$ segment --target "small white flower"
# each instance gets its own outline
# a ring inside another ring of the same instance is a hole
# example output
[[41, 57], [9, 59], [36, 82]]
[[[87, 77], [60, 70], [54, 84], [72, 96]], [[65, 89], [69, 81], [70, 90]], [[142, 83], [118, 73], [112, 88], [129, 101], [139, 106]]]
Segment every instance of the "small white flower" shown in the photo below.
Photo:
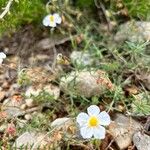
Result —
[[0, 64], [2, 64], [4, 58], [5, 59], [6, 58], [6, 54], [2, 52], [0, 52]]
[[83, 112], [78, 115], [77, 118], [77, 123], [79, 124], [80, 128], [80, 132], [81, 136], [85, 139], [92, 138], [93, 135], [95, 139], [104, 139], [105, 137], [106, 132], [104, 127], [102, 126], [106, 126], [109, 125], [111, 120], [110, 121], [110, 117], [108, 113], [104, 111], [100, 112], [100, 111], [99, 107], [95, 105], [91, 105], [91, 106], [87, 108], [87, 110], [88, 114]]
[[53, 13], [55, 14], [50, 14], [46, 16], [43, 20], [43, 25], [45, 26], [56, 27], [56, 25], [61, 23], [62, 20], [59, 14], [57, 13]]

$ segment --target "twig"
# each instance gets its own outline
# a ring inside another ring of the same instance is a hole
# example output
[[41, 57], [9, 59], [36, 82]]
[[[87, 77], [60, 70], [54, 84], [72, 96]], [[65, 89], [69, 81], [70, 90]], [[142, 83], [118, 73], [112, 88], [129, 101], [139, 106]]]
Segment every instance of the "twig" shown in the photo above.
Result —
[[113, 138], [110, 142], [108, 146], [107, 145], [106, 150], [110, 149], [110, 148], [112, 144], [115, 140], [115, 138]]
[[[111, 30], [110, 23], [110, 19], [106, 14], [106, 10], [104, 4], [100, 1], [99, 0], [99, 4], [97, 0], [94, 0], [95, 5], [99, 10], [100, 8], [106, 20], [108, 28], [108, 32], [109, 31]], [[100, 15], [100, 14], [99, 13], [99, 15]]]
[[0, 14], [0, 19], [3, 19], [5, 15], [9, 12], [11, 6], [14, 0], [9, 0], [5, 8], [4, 7], [4, 11]]

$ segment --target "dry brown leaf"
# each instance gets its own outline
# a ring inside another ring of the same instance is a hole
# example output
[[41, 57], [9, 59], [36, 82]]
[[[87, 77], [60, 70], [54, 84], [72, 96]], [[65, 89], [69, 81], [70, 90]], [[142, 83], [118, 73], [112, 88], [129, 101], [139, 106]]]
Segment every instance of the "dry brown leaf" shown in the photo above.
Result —
[[135, 94], [133, 95], [138, 94], [138, 88], [135, 86], [130, 86], [132, 87], [126, 87], [125, 90], [129, 95]]

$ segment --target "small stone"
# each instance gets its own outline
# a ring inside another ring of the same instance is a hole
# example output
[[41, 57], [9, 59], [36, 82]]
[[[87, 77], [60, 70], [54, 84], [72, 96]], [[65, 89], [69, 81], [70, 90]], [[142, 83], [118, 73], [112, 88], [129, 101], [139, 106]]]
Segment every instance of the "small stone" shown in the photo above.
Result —
[[82, 65], [83, 66], [92, 65], [94, 61], [93, 60], [91, 57], [91, 56], [88, 52], [78, 51], [73, 51], [70, 56], [71, 60], [71, 62], [72, 62], [80, 66]]
[[3, 105], [5, 107], [20, 107], [23, 103], [23, 102], [22, 98], [16, 96], [16, 98], [14, 95], [14, 97], [7, 99], [4, 100]]
[[138, 150], [150, 150], [150, 136], [146, 135], [147, 134], [142, 133], [139, 131], [140, 132], [136, 132], [133, 137], [133, 142], [137, 149]]
[[28, 107], [27, 106], [26, 104], [22, 104], [20, 107], [20, 109], [24, 110]]
[[112, 121], [115, 121], [111, 123], [109, 127], [109, 131], [110, 133], [113, 137], [120, 150], [126, 149], [132, 142], [132, 137], [134, 133], [142, 128], [141, 124], [140, 123], [136, 121], [131, 118], [125, 116], [121, 114], [117, 114], [115, 119]]
[[130, 21], [125, 23], [121, 25], [120, 25], [119, 29], [115, 36], [115, 38], [114, 38], [116, 42], [122, 42], [127, 40], [133, 42], [145, 42], [150, 40], [150, 22], [138, 21]]
[[30, 119], [31, 121], [32, 117], [30, 114], [26, 114], [24, 117], [25, 119], [29, 121]]
[[4, 132], [7, 128], [7, 124], [2, 124], [0, 127], [0, 132]]
[[56, 127], [61, 126], [70, 121], [72, 120], [69, 118], [63, 117], [65, 118], [59, 118], [55, 120], [51, 123], [51, 127]]
[[93, 96], [99, 96], [103, 94], [106, 90], [112, 90], [113, 88], [113, 86], [111, 82], [107, 76], [106, 72], [99, 70], [94, 70], [94, 69], [90, 71], [84, 70], [77, 72], [72, 72], [66, 76], [61, 78], [60, 83], [60, 89], [66, 94], [71, 94], [69, 93], [76, 95], [84, 96], [88, 98], [92, 97]]
[[25, 101], [27, 106], [29, 107], [33, 107], [34, 106], [34, 102], [33, 99], [29, 98], [31, 99], [26, 99]]
[[43, 133], [27, 132], [24, 133], [20, 136], [18, 137], [14, 143], [13, 148], [19, 149], [21, 146], [24, 150], [24, 148], [27, 149], [31, 149], [31, 146], [33, 150], [43, 147], [47, 145], [49, 140], [49, 138], [50, 137], [46, 136], [46, 132], [45, 134]]
[[60, 131], [61, 133], [65, 135], [65, 137], [72, 137], [76, 138], [81, 136], [80, 135], [77, 128], [77, 124], [74, 122], [72, 118], [69, 118], [65, 117], [63, 118], [58, 118], [52, 122], [50, 126], [51, 126], [51, 127], [56, 129], [56, 131]]
[[32, 148], [31, 147], [35, 142], [36, 144], [36, 138], [37, 140], [35, 133], [31, 132], [33, 133], [26, 132], [24, 133], [16, 139], [16, 140], [13, 147], [18, 148], [20, 148], [22, 146], [26, 147], [27, 146], [28, 148]]
[[21, 108], [15, 107], [5, 107], [7, 108], [3, 108], [8, 115], [8, 117], [12, 118], [17, 116], [23, 113], [23, 110], [19, 109]]

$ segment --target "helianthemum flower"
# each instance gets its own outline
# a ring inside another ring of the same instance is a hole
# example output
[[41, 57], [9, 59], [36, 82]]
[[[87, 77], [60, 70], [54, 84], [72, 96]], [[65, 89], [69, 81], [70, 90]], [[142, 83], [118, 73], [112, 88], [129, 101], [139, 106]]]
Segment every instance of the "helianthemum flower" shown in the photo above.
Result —
[[43, 20], [43, 25], [45, 26], [56, 27], [56, 25], [61, 23], [62, 20], [59, 14], [57, 13], [53, 13], [55, 14], [50, 14], [46, 16]]
[[88, 114], [83, 112], [78, 115], [77, 118], [77, 123], [79, 124], [80, 128], [80, 132], [81, 136], [85, 139], [92, 138], [94, 136], [95, 139], [104, 139], [105, 137], [106, 131], [104, 127], [102, 126], [106, 126], [109, 125], [111, 120], [110, 121], [110, 117], [108, 113], [104, 111], [100, 112], [100, 111], [99, 107], [95, 105], [91, 105], [91, 106], [87, 108], [87, 110]]
[[6, 54], [2, 52], [0, 52], [0, 64], [2, 64], [4, 58], [5, 59], [6, 58]]

